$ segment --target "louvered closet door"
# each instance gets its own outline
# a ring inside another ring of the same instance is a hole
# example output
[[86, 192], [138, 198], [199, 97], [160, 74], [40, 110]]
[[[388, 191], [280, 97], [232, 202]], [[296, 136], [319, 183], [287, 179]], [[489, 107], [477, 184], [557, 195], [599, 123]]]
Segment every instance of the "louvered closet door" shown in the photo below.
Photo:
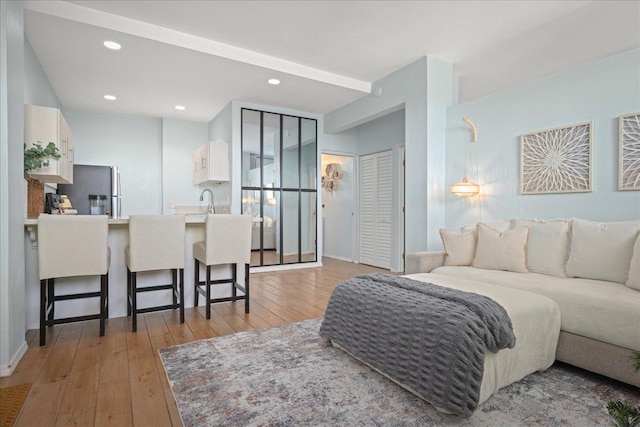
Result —
[[392, 202], [392, 151], [383, 152], [360, 157], [360, 262], [366, 264], [388, 269], [390, 268], [391, 252], [391, 224]]

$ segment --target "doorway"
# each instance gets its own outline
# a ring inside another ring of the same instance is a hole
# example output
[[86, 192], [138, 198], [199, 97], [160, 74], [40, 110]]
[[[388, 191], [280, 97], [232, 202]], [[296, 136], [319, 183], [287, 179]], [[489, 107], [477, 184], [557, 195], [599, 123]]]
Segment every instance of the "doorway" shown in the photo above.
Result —
[[350, 262], [354, 262], [354, 237], [355, 181], [355, 157], [351, 155], [323, 153], [321, 156], [322, 194], [323, 244], [323, 256]]

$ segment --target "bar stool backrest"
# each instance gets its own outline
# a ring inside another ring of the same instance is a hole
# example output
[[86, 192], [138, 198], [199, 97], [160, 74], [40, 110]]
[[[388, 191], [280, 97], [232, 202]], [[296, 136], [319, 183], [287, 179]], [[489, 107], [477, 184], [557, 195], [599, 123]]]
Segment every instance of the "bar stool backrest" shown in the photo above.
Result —
[[185, 264], [185, 215], [130, 215], [129, 220], [129, 271], [134, 272], [167, 269], [183, 269]]
[[206, 221], [206, 234], [205, 243], [206, 265], [231, 264], [231, 263], [244, 264], [249, 264], [251, 256], [251, 247], [252, 215], [208, 214]]
[[107, 274], [109, 264], [108, 257], [108, 217], [104, 215], [49, 215], [43, 214], [38, 217], [38, 243], [39, 275], [40, 279], [92, 275], [102, 275]]

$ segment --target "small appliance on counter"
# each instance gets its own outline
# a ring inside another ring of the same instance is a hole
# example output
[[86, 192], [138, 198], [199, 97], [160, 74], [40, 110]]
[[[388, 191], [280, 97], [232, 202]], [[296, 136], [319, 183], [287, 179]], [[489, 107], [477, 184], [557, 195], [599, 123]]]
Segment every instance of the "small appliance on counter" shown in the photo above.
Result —
[[45, 212], [48, 214], [77, 214], [77, 210], [74, 209], [67, 195], [62, 195], [51, 193], [47, 193], [45, 201]]
[[103, 195], [89, 194], [90, 208], [90, 215], [104, 215], [106, 212], [106, 206], [107, 196]]
[[121, 212], [122, 198], [120, 192], [120, 174], [117, 166], [106, 166], [84, 165], [74, 164], [74, 184], [58, 184], [57, 191], [58, 195], [67, 195], [73, 204], [77, 213], [82, 215], [99, 214], [106, 214], [116, 218], [121, 218]]

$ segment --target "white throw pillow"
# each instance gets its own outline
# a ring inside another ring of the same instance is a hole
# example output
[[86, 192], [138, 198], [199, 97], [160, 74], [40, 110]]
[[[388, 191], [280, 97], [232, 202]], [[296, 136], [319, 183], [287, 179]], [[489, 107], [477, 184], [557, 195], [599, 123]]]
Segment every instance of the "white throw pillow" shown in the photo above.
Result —
[[624, 284], [627, 280], [634, 246], [640, 227], [640, 221], [610, 222], [596, 222], [579, 219], [572, 219], [572, 234], [570, 254], [566, 267], [566, 276], [617, 282]]
[[485, 224], [479, 223], [477, 227], [478, 232], [476, 253], [473, 263], [473, 267], [478, 268], [496, 270], [502, 270], [525, 273], [528, 272], [526, 265], [526, 247], [529, 228], [527, 227], [516, 228], [502, 232], [491, 228]]
[[[495, 230], [502, 232], [512, 229], [513, 225], [511, 220], [500, 220], [500, 221], [484, 224]], [[475, 232], [477, 228], [477, 225], [468, 225], [460, 227], [462, 232], [473, 231]]]
[[640, 232], [636, 238], [633, 250], [633, 255], [630, 264], [629, 272], [627, 281], [626, 286], [633, 289], [640, 290]]
[[471, 266], [474, 257], [476, 245], [476, 230], [459, 233], [451, 230], [440, 229], [440, 233], [443, 243], [445, 251], [447, 254], [444, 261], [444, 266]]
[[570, 235], [570, 222], [566, 220], [545, 221], [539, 220], [530, 220], [516, 219], [515, 224], [516, 228], [528, 226], [530, 230], [527, 242], [526, 257], [527, 269], [532, 272], [562, 277], [566, 277], [565, 270], [566, 263], [569, 255]]

